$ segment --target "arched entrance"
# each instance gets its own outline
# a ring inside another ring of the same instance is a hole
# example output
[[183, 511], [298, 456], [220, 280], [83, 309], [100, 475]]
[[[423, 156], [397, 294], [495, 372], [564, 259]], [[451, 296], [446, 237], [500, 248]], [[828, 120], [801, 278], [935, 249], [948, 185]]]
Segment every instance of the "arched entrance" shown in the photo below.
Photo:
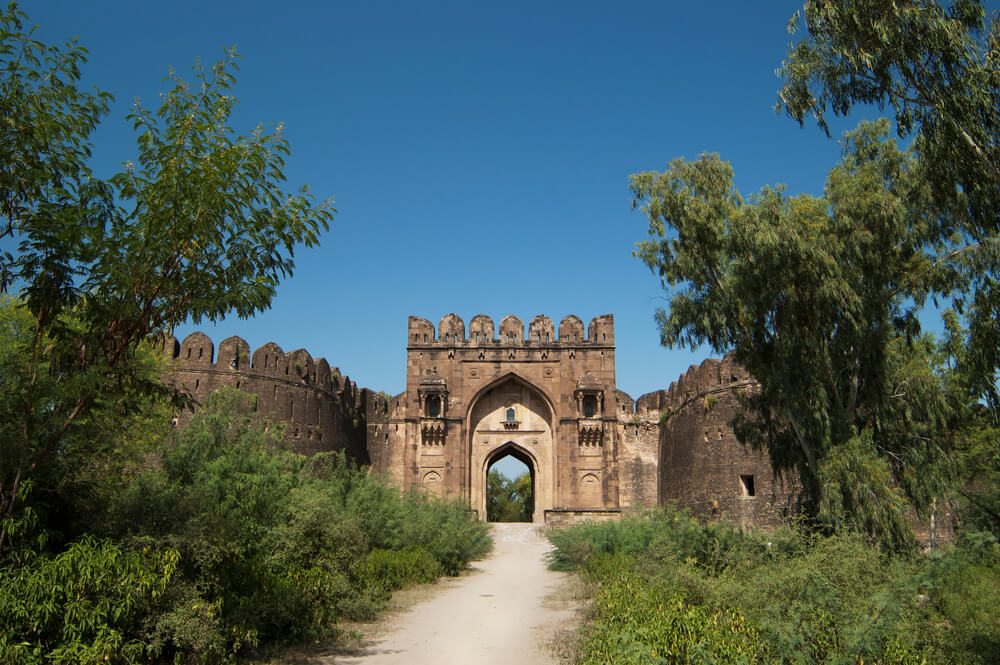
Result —
[[470, 403], [467, 417], [469, 437], [469, 471], [470, 503], [481, 518], [486, 519], [486, 498], [487, 472], [493, 462], [509, 454], [520, 460], [529, 468], [532, 478], [534, 507], [533, 522], [540, 523], [544, 521], [544, 510], [552, 508], [555, 500], [555, 431], [555, 413], [550, 398], [540, 389], [516, 374], [508, 373], [483, 388]]
[[[487, 488], [487, 499], [485, 509], [486, 518], [491, 521], [533, 521], [534, 511], [535, 479], [535, 462], [529, 454], [513, 442], [507, 442], [498, 448], [486, 458], [484, 471], [486, 475], [485, 484]], [[504, 487], [513, 490], [516, 497], [514, 506], [507, 506], [507, 508], [515, 508], [517, 514], [503, 514], [510, 511], [497, 512], [498, 506], [490, 506], [491, 501], [503, 501], [509, 497], [492, 495], [498, 490], [490, 487], [490, 473], [496, 463], [506, 458], [512, 458], [520, 462], [527, 471], [528, 481], [527, 488], [517, 487], [522, 478], [502, 478], [508, 481]]]

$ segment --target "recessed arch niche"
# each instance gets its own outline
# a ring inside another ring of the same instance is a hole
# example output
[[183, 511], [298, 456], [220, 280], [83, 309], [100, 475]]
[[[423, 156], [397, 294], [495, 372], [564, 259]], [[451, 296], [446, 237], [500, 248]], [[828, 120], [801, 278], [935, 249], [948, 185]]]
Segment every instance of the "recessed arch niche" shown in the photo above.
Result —
[[555, 497], [554, 489], [555, 469], [555, 417], [551, 399], [541, 389], [514, 373], [509, 373], [486, 386], [471, 400], [468, 415], [470, 488], [472, 505], [484, 520], [486, 513], [486, 477], [488, 469], [493, 462], [509, 454], [514, 456], [528, 466], [533, 479], [534, 499], [533, 522], [544, 523], [544, 510], [553, 508]]
[[443, 493], [443, 487], [441, 474], [437, 471], [432, 470], [425, 473], [422, 479], [421, 486], [423, 490], [429, 493], [441, 496]]

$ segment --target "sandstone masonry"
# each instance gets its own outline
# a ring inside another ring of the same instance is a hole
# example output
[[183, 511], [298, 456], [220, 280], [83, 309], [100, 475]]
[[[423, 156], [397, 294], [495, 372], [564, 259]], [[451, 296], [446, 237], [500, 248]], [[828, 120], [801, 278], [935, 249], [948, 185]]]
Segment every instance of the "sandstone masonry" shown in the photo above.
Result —
[[[365, 418], [368, 401], [373, 400], [370, 391], [362, 389], [321, 358], [314, 360], [304, 348], [286, 353], [272, 341], [251, 352], [248, 343], [240, 337], [229, 337], [220, 344], [216, 355], [212, 339], [197, 331], [179, 343], [172, 335], [165, 340], [163, 349], [166, 356], [172, 360], [165, 379], [186, 390], [198, 403], [222, 386], [234, 387], [257, 395], [257, 411], [285, 424], [285, 436], [292, 450], [305, 454], [344, 449], [357, 463], [368, 464]], [[191, 413], [178, 413], [179, 422], [189, 419]]]

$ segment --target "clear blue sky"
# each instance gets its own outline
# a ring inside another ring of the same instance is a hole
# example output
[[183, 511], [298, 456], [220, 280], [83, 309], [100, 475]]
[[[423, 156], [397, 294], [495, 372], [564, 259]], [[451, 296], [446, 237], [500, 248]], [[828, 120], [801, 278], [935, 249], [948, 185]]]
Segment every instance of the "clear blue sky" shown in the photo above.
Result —
[[[258, 123], [284, 123], [293, 148], [287, 170], [290, 190], [307, 183], [318, 199], [334, 195], [339, 212], [319, 248], [297, 252], [295, 276], [282, 285], [271, 309], [251, 320], [199, 326], [217, 342], [238, 333], [254, 348], [272, 339], [287, 351], [301, 347], [339, 367], [360, 385], [396, 394], [404, 385], [407, 315], [437, 320], [452, 310], [468, 321], [482, 311], [497, 321], [510, 312], [526, 321], [540, 312], [557, 321], [570, 312], [584, 319], [611, 312], [616, 318], [618, 387], [634, 396], [665, 387], [708, 352], [662, 349], [653, 320], [653, 310], [665, 300], [657, 278], [631, 255], [633, 244], [646, 236], [646, 218], [629, 207], [628, 174], [662, 167], [673, 158], [715, 151], [733, 163], [741, 192], [755, 191], [766, 183], [787, 182], [789, 191], [819, 194], [840, 147], [812, 125], [804, 128], [772, 111], [779, 82], [775, 75], [789, 40], [785, 24], [800, 4], [794, 1], [686, 3], [662, 2], [240, 2], [40, 1], [21, 3], [42, 40], [53, 44], [75, 35], [91, 51], [84, 80], [116, 95], [112, 112], [95, 136], [94, 170], [104, 176], [135, 155], [134, 137], [124, 118], [135, 96], [153, 106], [169, 66], [184, 73], [197, 57], [210, 63], [232, 44], [243, 57], [235, 94], [242, 101], [231, 124], [242, 133]], [[196, 328], [183, 326], [179, 339]]]

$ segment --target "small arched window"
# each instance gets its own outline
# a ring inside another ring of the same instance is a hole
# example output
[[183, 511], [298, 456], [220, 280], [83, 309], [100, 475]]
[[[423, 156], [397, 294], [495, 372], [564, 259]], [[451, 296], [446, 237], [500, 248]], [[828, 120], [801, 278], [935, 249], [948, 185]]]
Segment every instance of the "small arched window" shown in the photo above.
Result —
[[428, 417], [438, 417], [440, 414], [440, 397], [436, 396], [431, 396], [427, 398], [426, 409]]
[[583, 413], [584, 417], [589, 418], [594, 417], [596, 410], [596, 398], [593, 396], [586, 396], [583, 400]]
[[515, 409], [512, 407], [506, 410], [506, 422], [515, 422]]

